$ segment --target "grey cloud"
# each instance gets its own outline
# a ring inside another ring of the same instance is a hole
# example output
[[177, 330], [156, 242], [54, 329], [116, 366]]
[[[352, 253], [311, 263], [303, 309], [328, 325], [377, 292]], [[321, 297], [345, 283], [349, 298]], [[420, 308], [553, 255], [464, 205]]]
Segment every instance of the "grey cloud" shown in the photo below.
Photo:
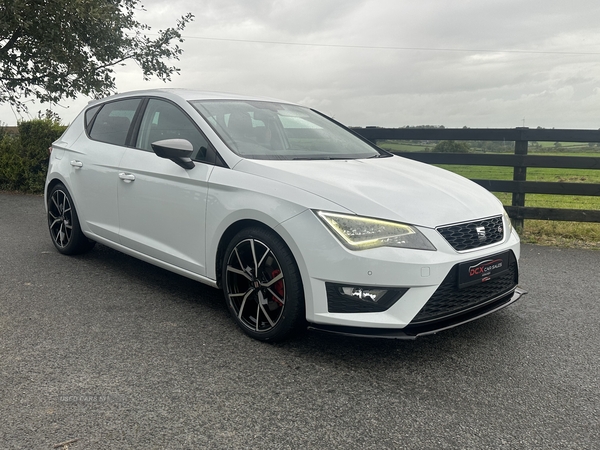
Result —
[[[146, 10], [139, 18], [157, 30], [172, 25], [178, 17], [190, 10], [197, 18], [185, 31], [184, 53], [180, 62], [181, 76], [174, 78], [170, 86], [264, 95], [300, 102], [319, 108], [352, 125], [396, 126], [426, 124], [442, 124], [446, 126], [519, 126], [525, 116], [527, 126], [600, 128], [600, 29], [597, 24], [600, 13], [600, 3], [589, 0], [560, 1], [556, 0], [464, 0], [460, 1], [434, 0], [407, 1], [387, 0], [307, 0], [303, 1], [277, 0], [146, 0]], [[117, 82], [120, 91], [165, 85], [157, 81], [143, 82], [139, 68], [130, 64], [118, 70]], [[590, 55], [562, 54], [556, 52], [596, 52]], [[472, 51], [447, 51], [443, 49], [463, 49]], [[517, 53], [518, 50], [543, 53]], [[63, 116], [69, 121], [70, 111]], [[372, 47], [351, 48], [337, 46]]]

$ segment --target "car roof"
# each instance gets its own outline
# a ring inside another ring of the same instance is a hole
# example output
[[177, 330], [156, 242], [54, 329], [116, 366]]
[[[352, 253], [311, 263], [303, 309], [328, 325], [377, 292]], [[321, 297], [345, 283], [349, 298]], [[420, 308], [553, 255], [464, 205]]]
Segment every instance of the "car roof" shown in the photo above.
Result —
[[100, 99], [90, 101], [88, 105], [89, 106], [105, 102], [111, 100], [121, 98], [141, 96], [156, 96], [168, 98], [178, 97], [186, 101], [203, 100], [240, 100], [267, 101], [290, 104], [294, 103], [273, 98], [257, 96], [253, 96], [231, 93], [206, 91], [176, 88], [160, 88], [153, 89], [130, 91], [113, 95]]

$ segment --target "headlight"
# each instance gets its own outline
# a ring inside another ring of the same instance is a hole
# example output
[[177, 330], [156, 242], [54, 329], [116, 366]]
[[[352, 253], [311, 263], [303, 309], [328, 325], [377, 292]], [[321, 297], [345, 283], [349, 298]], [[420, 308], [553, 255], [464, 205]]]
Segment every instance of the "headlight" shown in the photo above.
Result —
[[386, 246], [436, 251], [436, 249], [426, 237], [414, 227], [405, 224], [358, 216], [343, 214], [317, 211], [316, 214], [343, 244], [350, 249], [357, 250]]
[[510, 236], [512, 231], [512, 223], [510, 218], [507, 213], [504, 209], [503, 213], [505, 230], [506, 231], [504, 235], [506, 238]]

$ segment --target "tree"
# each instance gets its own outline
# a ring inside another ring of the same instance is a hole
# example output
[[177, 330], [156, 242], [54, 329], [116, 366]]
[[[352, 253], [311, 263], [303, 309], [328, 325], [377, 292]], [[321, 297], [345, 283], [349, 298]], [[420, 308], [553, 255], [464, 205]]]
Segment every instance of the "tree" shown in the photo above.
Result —
[[436, 152], [460, 153], [466, 153], [470, 152], [470, 148], [467, 144], [463, 142], [453, 141], [441, 141], [434, 147], [433, 151]]
[[170, 81], [172, 73], [178, 73], [179, 69], [168, 64], [168, 60], [178, 60], [183, 50], [176, 44], [183, 42], [181, 32], [194, 16], [190, 13], [182, 16], [174, 27], [159, 31], [154, 40], [143, 34], [151, 28], [133, 18], [136, 10], [143, 8], [139, 0], [0, 0], [0, 102], [10, 104], [19, 111], [26, 110], [23, 98], [34, 97], [43, 102], [56, 103], [65, 98], [74, 98], [79, 94], [97, 97], [105, 96], [115, 91], [114, 67], [129, 59], [135, 61], [141, 69], [145, 81], [153, 75], [164, 81]]

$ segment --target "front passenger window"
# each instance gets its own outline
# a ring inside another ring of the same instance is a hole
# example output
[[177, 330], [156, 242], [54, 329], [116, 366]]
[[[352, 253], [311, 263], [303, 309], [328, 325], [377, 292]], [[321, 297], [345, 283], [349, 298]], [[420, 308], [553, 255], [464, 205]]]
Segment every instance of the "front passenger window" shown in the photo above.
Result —
[[206, 155], [208, 145], [207, 141], [188, 116], [176, 106], [168, 102], [156, 99], [150, 99], [147, 105], [141, 124], [136, 147], [148, 151], [152, 151], [151, 143], [167, 139], [186, 139], [192, 144], [194, 151], [192, 155], [192, 159], [197, 160], [203, 160]]

